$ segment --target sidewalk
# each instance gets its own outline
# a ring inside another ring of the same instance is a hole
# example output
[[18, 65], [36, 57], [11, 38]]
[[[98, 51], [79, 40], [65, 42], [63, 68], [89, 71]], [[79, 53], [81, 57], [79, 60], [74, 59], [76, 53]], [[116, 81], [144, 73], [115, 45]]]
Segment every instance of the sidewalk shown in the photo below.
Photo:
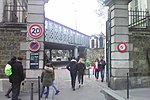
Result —
[[[56, 92], [52, 89], [50, 89], [50, 94], [48, 99], [41, 98], [43, 99], [40, 100], [150, 100], [150, 88], [146, 88], [130, 89], [129, 94], [129, 99], [125, 98], [127, 97], [127, 91], [125, 90], [113, 90], [108, 87], [106, 82], [101, 82], [100, 79], [98, 80], [95, 79], [94, 75], [90, 75], [90, 77], [87, 75], [85, 75], [84, 79], [85, 83], [83, 87], [79, 88], [78, 89], [78, 84], [76, 84], [76, 91], [72, 91], [72, 90], [70, 87], [70, 81], [69, 72], [64, 68], [60, 68], [56, 69], [56, 83], [55, 81], [56, 86], [60, 89], [60, 93], [58, 95], [54, 95], [54, 92]], [[31, 100], [31, 94], [28, 92], [21, 92], [20, 95], [21, 100]], [[5, 94], [4, 92], [0, 92], [0, 100], [12, 100], [7, 98], [3, 95]], [[33, 100], [38, 100], [38, 93], [34, 93]]]
[[[32, 100], [31, 97], [31, 93], [29, 92], [20, 92], [20, 94], [19, 98], [21, 98], [21, 100]], [[45, 99], [46, 98], [41, 98], [41, 100], [55, 100], [53, 99], [54, 97], [54, 93], [53, 89], [50, 88], [49, 98]], [[4, 92], [0, 92], [0, 100], [11, 100], [11, 98], [6, 98], [4, 95], [6, 94]], [[39, 100], [38, 95], [38, 93], [33, 93], [33, 100]]]
[[[129, 99], [127, 99], [127, 90], [112, 90], [112, 89], [108, 87], [106, 82], [101, 82], [100, 80], [96, 81], [94, 75], [91, 74], [90, 77], [90, 79], [88, 75], [86, 75], [85, 80], [87, 80], [91, 82], [89, 83], [95, 84], [95, 83], [99, 86], [100, 90], [100, 92], [104, 94], [106, 96], [107, 100], [115, 100], [113, 99], [120, 100], [150, 100], [150, 87], [148, 88], [142, 88], [130, 89], [129, 92]], [[110, 99], [108, 96], [108, 95], [112, 97], [114, 97]], [[92, 73], [92, 70], [89, 72]]]
[[102, 88], [103, 92], [111, 96], [117, 100], [150, 100], [150, 88], [144, 88], [130, 89], [129, 92], [129, 99], [127, 99], [127, 90], [113, 90], [108, 87], [106, 83], [101, 83], [98, 85]]
[[[129, 99], [127, 99], [127, 90], [112, 90], [112, 89], [108, 87], [107, 83], [105, 82], [101, 83], [103, 82], [97, 82], [97, 83], [102, 90], [101, 92], [104, 92], [102, 93], [107, 94], [111, 96], [117, 100], [150, 100], [150, 87], [146, 88], [139, 88], [133, 89], [129, 89]], [[92, 74], [91, 77], [92, 75], [91, 79], [94, 81], [96, 81], [92, 79], [94, 79], [94, 77]]]

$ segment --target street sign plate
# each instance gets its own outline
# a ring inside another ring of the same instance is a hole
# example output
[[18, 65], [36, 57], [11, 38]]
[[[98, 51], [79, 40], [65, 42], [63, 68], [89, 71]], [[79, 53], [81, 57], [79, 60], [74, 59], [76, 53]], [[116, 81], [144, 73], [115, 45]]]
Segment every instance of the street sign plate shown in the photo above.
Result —
[[39, 53], [30, 53], [30, 69], [38, 69], [39, 67]]

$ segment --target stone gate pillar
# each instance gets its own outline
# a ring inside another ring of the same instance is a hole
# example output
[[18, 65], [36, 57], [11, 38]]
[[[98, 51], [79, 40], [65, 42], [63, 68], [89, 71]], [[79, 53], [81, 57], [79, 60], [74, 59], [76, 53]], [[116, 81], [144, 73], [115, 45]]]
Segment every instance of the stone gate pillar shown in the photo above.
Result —
[[[129, 52], [131, 48], [129, 44], [129, 39], [128, 22], [128, 4], [129, 0], [106, 0], [105, 3], [108, 7], [109, 5], [109, 13], [110, 25], [111, 43], [111, 56], [110, 60], [111, 62], [110, 68], [111, 67], [110, 87], [113, 89], [122, 89], [126, 88], [126, 83], [127, 73], [129, 72], [129, 68], [132, 67], [131, 62], [129, 59]], [[120, 45], [120, 43], [125, 43], [122, 45]]]
[[149, 9], [147, 9], [150, 13], [150, 0], [147, 0], [147, 8]]
[[44, 5], [49, 1], [47, 0], [28, 0], [28, 4], [27, 21], [27, 44], [28, 46], [26, 54], [26, 74], [27, 78], [36, 78], [41, 75], [40, 74], [43, 68], [44, 64], [44, 42], [45, 22], [45, 14]]

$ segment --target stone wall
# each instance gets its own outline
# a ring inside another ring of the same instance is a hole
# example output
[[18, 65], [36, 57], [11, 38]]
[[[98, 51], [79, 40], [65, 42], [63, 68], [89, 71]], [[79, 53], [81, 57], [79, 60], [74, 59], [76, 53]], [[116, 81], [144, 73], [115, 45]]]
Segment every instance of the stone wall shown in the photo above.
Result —
[[25, 51], [20, 51], [20, 42], [25, 41], [26, 41], [26, 33], [22, 33], [21, 30], [22, 29], [12, 28], [2, 28], [4, 29], [0, 29], [0, 78], [5, 77], [4, 72], [4, 68], [6, 64], [11, 58], [13, 56], [21, 56], [25, 57]]
[[147, 50], [150, 49], [150, 32], [133, 31], [132, 30], [132, 34], [130, 34], [129, 42], [133, 44], [133, 50], [134, 51], [130, 52], [130, 60], [134, 61], [133, 62], [133, 68], [130, 68], [129, 74], [130, 76], [130, 81], [131, 79], [130, 84], [131, 88], [140, 87], [146, 87], [150, 86], [150, 78], [147, 76], [150, 76], [150, 66], [148, 62], [147, 54]]
[[133, 73], [133, 76], [140, 74], [140, 76], [143, 75], [141, 76], [146, 76], [150, 74], [150, 67], [148, 63], [147, 54], [147, 50], [150, 49], [150, 32], [148, 33], [149, 32], [145, 33], [144, 32], [142, 33], [140, 32], [136, 33], [134, 33], [134, 31], [130, 37], [130, 43], [133, 43], [133, 52], [130, 53], [130, 60], [134, 61], [133, 62], [133, 68], [129, 69], [131, 70], [129, 71]]

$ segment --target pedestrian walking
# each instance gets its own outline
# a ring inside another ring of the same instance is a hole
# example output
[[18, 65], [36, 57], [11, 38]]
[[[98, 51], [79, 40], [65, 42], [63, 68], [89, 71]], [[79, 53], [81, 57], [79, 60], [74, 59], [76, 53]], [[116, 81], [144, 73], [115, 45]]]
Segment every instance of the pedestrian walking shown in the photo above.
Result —
[[79, 58], [78, 64], [77, 65], [78, 73], [78, 77], [79, 89], [82, 84], [83, 87], [84, 78], [84, 74], [86, 67], [84, 63], [83, 62], [83, 58]]
[[46, 93], [44, 94], [46, 94], [45, 98], [48, 98], [49, 92], [49, 87], [52, 85], [53, 81], [52, 79], [53, 75], [53, 69], [54, 68], [50, 67], [50, 64], [46, 64], [45, 68], [44, 66], [44, 71], [42, 72], [41, 77], [42, 89], [40, 97], [42, 98], [45, 90], [45, 86], [47, 88]]
[[99, 64], [100, 66], [101, 71], [100, 69], [101, 74], [101, 82], [105, 81], [104, 80], [105, 68], [106, 63], [103, 56], [102, 56]]
[[[7, 64], [11, 65], [11, 66], [16, 62], [16, 58], [17, 57], [13, 56], [10, 61], [9, 60]], [[10, 95], [10, 94], [12, 91], [12, 87], [11, 85], [5, 95], [7, 98], [11, 98]]]
[[55, 66], [51, 63], [50, 62], [50, 67], [54, 68], [53, 69], [52, 80], [52, 86], [55, 90], [55, 95], [56, 95], [60, 92], [54, 83], [55, 77]]
[[94, 63], [95, 75], [95, 77], [98, 81], [99, 77], [99, 73], [100, 69], [99, 63], [99, 59], [97, 58]]
[[7, 98], [11, 98], [10, 94], [12, 91], [12, 86], [10, 86], [5, 95]]
[[76, 79], [77, 73], [77, 61], [76, 61], [74, 56], [73, 58], [72, 56], [71, 61], [66, 67], [70, 72], [71, 80], [71, 85], [74, 92], [75, 90]]
[[9, 80], [12, 84], [12, 100], [22, 100], [18, 98], [20, 91], [20, 86], [22, 81], [24, 80], [25, 76], [24, 75], [22, 62], [23, 58], [22, 57], [18, 57], [14, 64], [12, 64], [12, 74], [9, 78]]

